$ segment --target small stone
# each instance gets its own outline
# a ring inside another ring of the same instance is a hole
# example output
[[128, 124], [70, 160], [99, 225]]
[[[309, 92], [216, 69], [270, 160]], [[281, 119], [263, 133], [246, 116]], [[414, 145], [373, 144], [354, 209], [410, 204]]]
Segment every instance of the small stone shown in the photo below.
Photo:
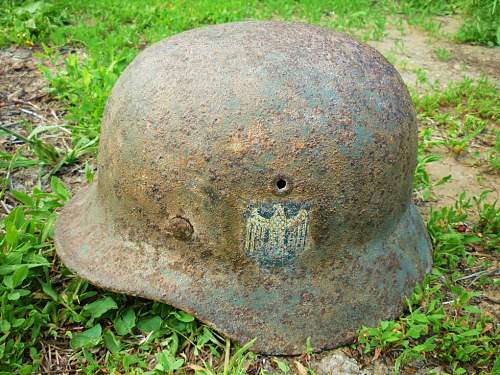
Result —
[[373, 370], [372, 374], [375, 375], [389, 375], [393, 374], [393, 368], [389, 367], [383, 363], [379, 361], [376, 361], [373, 366]]
[[394, 368], [386, 365], [385, 365], [380, 359], [373, 362], [368, 366], [359, 372], [359, 375], [393, 375], [394, 373]]
[[312, 364], [312, 366], [315, 371], [317, 375], [360, 375], [360, 370], [358, 365], [356, 361], [352, 358], [346, 355], [343, 351], [339, 350], [335, 350], [327, 354], [321, 359], [317, 362]]

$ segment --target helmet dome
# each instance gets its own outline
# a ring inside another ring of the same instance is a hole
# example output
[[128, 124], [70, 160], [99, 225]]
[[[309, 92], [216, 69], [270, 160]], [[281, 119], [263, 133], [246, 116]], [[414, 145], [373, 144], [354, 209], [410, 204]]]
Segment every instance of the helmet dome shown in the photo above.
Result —
[[302, 24], [265, 21], [225, 24], [187, 31], [164, 40], [142, 51], [119, 78], [108, 100], [102, 124], [98, 177], [93, 184], [79, 193], [63, 211], [56, 225], [56, 247], [63, 261], [79, 275], [103, 287], [168, 303], [190, 312], [240, 343], [257, 337], [253, 350], [274, 354], [296, 354], [304, 350], [308, 336], [315, 350], [332, 347], [351, 340], [359, 326], [372, 324], [401, 312], [403, 299], [431, 267], [430, 245], [422, 220], [411, 200], [412, 178], [416, 161], [417, 126], [411, 100], [398, 72], [374, 49], [333, 31]]

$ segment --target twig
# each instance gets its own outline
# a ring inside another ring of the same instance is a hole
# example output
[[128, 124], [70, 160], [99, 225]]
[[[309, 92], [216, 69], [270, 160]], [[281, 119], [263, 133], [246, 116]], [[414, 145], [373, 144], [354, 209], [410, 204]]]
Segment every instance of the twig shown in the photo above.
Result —
[[22, 108], [20, 108], [20, 112], [21, 111], [39, 119], [43, 121], [47, 121], [48, 120], [44, 117], [32, 111]]
[[455, 281], [460, 281], [475, 277], [476, 276], [480, 276], [484, 274], [489, 275], [489, 274], [493, 274], [500, 271], [499, 269], [496, 269], [492, 270], [485, 270], [474, 273], [460, 278]]
[[0, 202], [4, 210], [7, 214], [10, 214], [11, 210], [2, 199]]
[[56, 120], [57, 121], [59, 121], [59, 118], [54, 110], [51, 108], [50, 110], [51, 114]]
[[41, 108], [34, 104], [29, 101], [25, 101], [20, 99], [11, 99], [11, 101], [15, 103], [28, 105], [38, 110], [41, 110], [39, 109]]
[[487, 296], [484, 295], [479, 297], [481, 299], [486, 300], [494, 304], [500, 304], [500, 300], [497, 300]]
[[17, 125], [22, 124], [22, 121], [18, 121], [16, 122], [15, 122], [7, 124], [0, 124], [1, 126], [6, 128]]

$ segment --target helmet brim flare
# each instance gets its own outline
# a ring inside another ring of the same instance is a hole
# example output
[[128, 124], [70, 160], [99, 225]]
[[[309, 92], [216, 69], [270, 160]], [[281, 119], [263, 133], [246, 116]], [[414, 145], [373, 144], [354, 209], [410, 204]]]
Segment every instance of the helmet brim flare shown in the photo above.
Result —
[[[178, 254], [173, 258], [168, 248], [161, 248], [146, 242], [134, 242], [120, 228], [99, 198], [94, 184], [80, 191], [63, 210], [56, 223], [55, 241], [58, 253], [65, 265], [82, 278], [99, 287], [126, 294], [164, 302], [186, 311], [241, 344], [256, 337], [252, 351], [276, 355], [291, 355], [303, 353], [308, 338], [316, 351], [331, 348], [347, 343], [355, 337], [357, 329], [363, 325], [375, 325], [380, 320], [398, 316], [404, 307], [404, 299], [431, 268], [431, 247], [423, 221], [413, 204], [409, 205], [405, 213], [394, 223], [368, 242], [350, 249], [349, 253], [359, 255], [354, 259], [336, 259], [334, 264], [327, 261], [314, 275], [298, 270], [277, 275], [271, 272], [261, 271], [250, 281], [241, 274], [221, 271], [201, 264], [189, 265]], [[340, 268], [337, 262], [346, 262]]]

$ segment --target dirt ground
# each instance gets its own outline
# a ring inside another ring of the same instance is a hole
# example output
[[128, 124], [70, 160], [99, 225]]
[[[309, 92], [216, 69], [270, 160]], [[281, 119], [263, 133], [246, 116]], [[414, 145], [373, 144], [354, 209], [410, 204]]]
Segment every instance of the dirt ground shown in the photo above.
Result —
[[[39, 138], [59, 149], [70, 149], [70, 131], [61, 126], [67, 125], [64, 119], [65, 113], [63, 106], [49, 94], [48, 82], [37, 67], [43, 62], [35, 56], [41, 51], [33, 49], [13, 47], [5, 49], [0, 49], [0, 124], [4, 127], [21, 135], [28, 136], [31, 129], [35, 129], [39, 126], [60, 126], [58, 128], [39, 134]], [[48, 179], [39, 175], [38, 167], [18, 169], [9, 176], [10, 189], [26, 191], [30, 191], [39, 181], [44, 185], [48, 184]], [[78, 190], [81, 182], [85, 180], [79, 172], [82, 164], [77, 164], [67, 169], [63, 169], [63, 173], [59, 176], [71, 190]], [[23, 154], [28, 146], [24, 141], [10, 136], [0, 138], [0, 151], [11, 152], [16, 149]]]
[[469, 196], [478, 196], [483, 190], [491, 190], [489, 200], [500, 199], [499, 195], [500, 179], [498, 175], [490, 174], [483, 171], [473, 165], [465, 163], [445, 153], [439, 161], [428, 164], [427, 170], [434, 180], [438, 180], [448, 175], [453, 177], [446, 183], [433, 188], [433, 193], [437, 198], [437, 202], [431, 202], [432, 206], [448, 206], [454, 203], [461, 192], [466, 191]]
[[[407, 25], [399, 26], [389, 25], [385, 28], [387, 34], [382, 41], [373, 41], [368, 43], [378, 50], [390, 60], [395, 59], [395, 65], [407, 85], [415, 87], [417, 82], [417, 72], [421, 70], [425, 71], [430, 81], [439, 80], [444, 86], [447, 82], [460, 80], [466, 77], [476, 78], [487, 76], [492, 80], [496, 81], [500, 80], [500, 49], [454, 43], [444, 36], [455, 34], [462, 22], [456, 17], [439, 17], [438, 20], [445, 35], [439, 36], [433, 36], [418, 29]], [[449, 51], [450, 57], [448, 61], [443, 61], [438, 59], [435, 51], [440, 48]]]
[[[405, 26], [401, 29], [394, 27], [387, 29], [388, 35], [383, 41], [369, 43], [394, 61], [407, 85], [415, 86], [419, 69], [424, 70], [431, 81], [438, 79], [442, 84], [465, 77], [477, 77], [484, 75], [495, 81], [500, 80], [500, 50], [482, 47], [456, 44], [444, 38], [431, 37], [422, 31]], [[0, 122], [3, 126], [27, 136], [24, 123], [29, 122], [36, 126], [41, 124], [64, 125], [64, 110], [60, 103], [49, 96], [48, 85], [36, 66], [40, 61], [34, 57], [36, 50], [20, 48], [0, 49]], [[434, 207], [452, 204], [463, 190], [476, 195], [486, 189], [492, 190], [491, 199], [499, 199], [500, 175], [488, 173], [475, 166], [466, 158], [455, 158], [444, 152], [442, 160], [428, 165], [428, 172], [435, 181], [451, 173], [451, 179], [446, 183], [434, 189], [435, 201], [430, 204]], [[366, 363], [357, 362], [353, 357], [360, 357], [350, 349], [345, 348], [321, 354], [315, 358], [314, 365], [318, 374], [392, 374], [392, 368], [380, 359]], [[39, 178], [37, 168], [19, 170], [10, 177], [11, 189], [30, 190], [36, 183]], [[61, 176], [74, 192], [85, 180], [80, 172], [81, 164], [65, 170]], [[67, 147], [68, 135], [63, 131], [46, 134], [44, 140], [52, 143], [58, 147]], [[22, 142], [12, 137], [5, 137], [0, 140], [0, 151], [11, 151], [16, 148], [23, 148]], [[448, 17], [439, 19], [445, 31], [452, 34], [459, 23], [456, 19]], [[442, 61], [437, 58], [435, 52], [436, 48], [443, 48], [451, 52], [451, 58], [447, 61]], [[423, 374], [431, 369], [427, 368], [415, 369], [414, 374]], [[9, 211], [8, 201], [3, 210]], [[498, 301], [499, 296], [490, 296]], [[295, 364], [291, 361], [292, 369]]]

